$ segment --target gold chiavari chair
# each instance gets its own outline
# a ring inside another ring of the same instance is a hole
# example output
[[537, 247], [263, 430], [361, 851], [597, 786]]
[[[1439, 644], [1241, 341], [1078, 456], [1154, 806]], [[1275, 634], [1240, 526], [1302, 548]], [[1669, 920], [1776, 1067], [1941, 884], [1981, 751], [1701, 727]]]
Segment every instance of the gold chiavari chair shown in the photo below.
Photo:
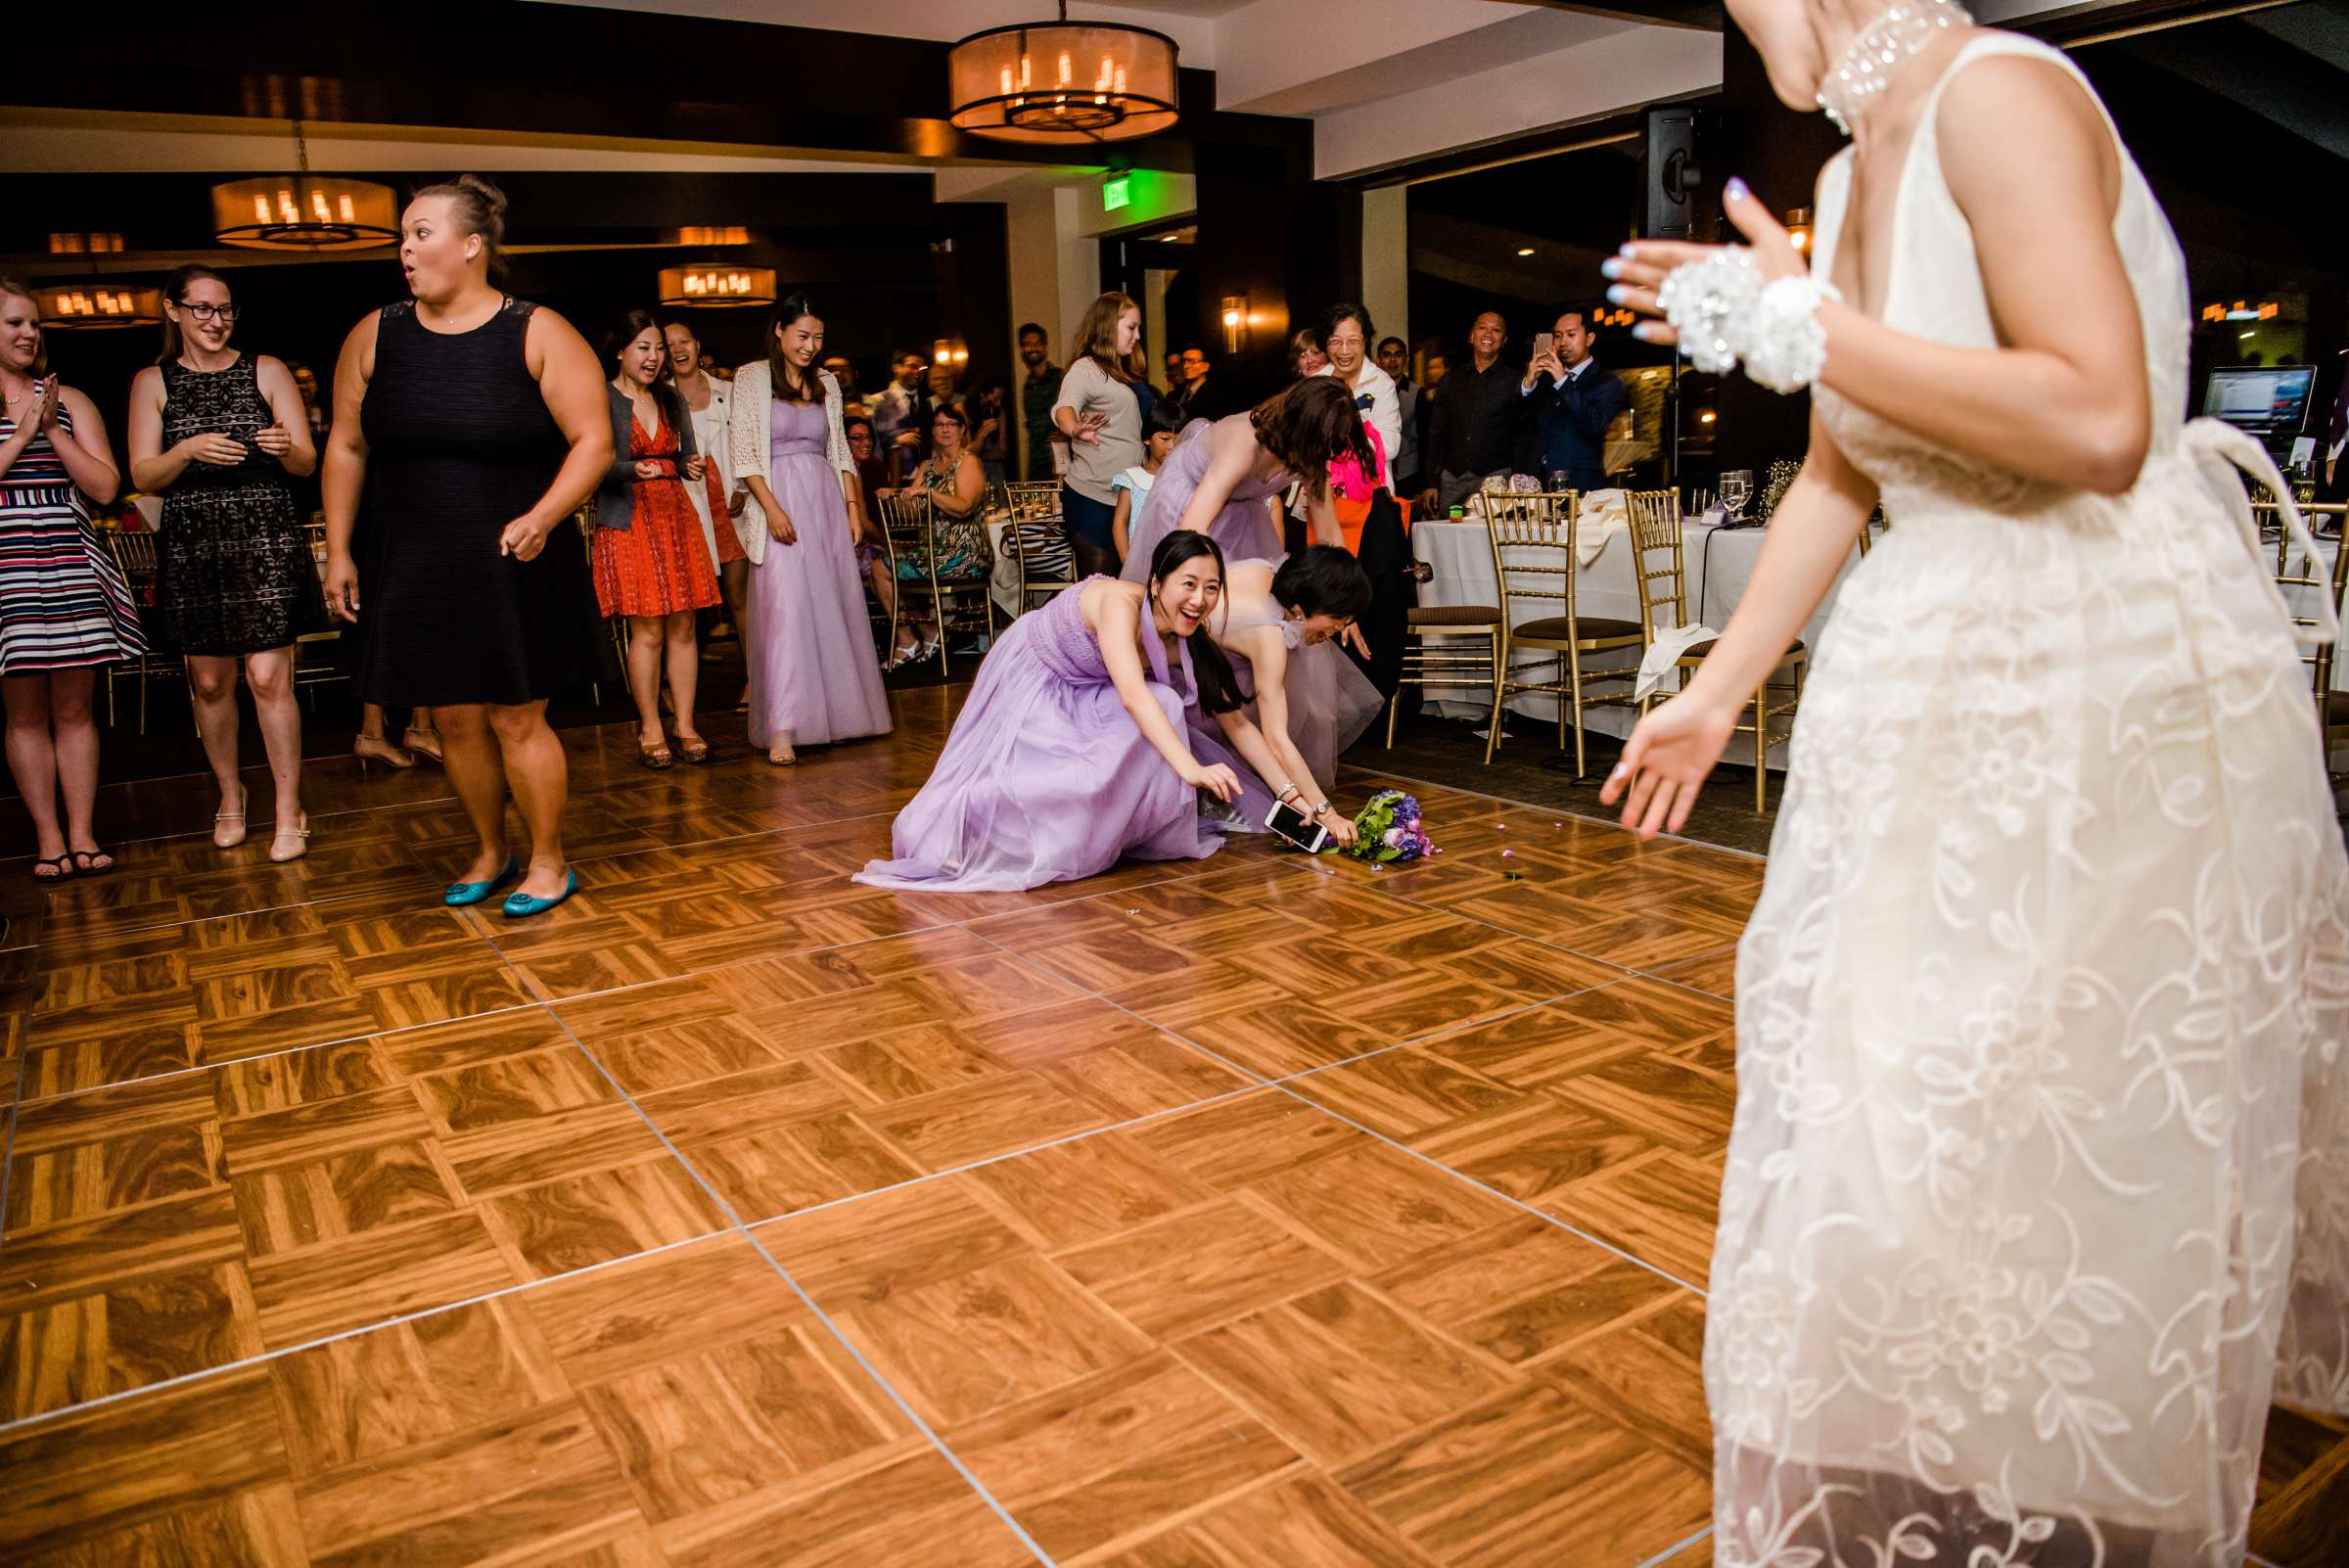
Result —
[[1059, 482], [1009, 482], [1004, 485], [1011, 519], [1003, 533], [1004, 547], [1013, 562], [1017, 580], [1017, 602], [1021, 615], [1033, 608], [1033, 596], [1056, 594], [1074, 579], [1073, 557], [1063, 530]]
[[[1694, 623], [1699, 617], [1688, 603], [1681, 521], [1677, 494], [1669, 490], [1627, 492], [1627, 499], [1645, 641], [1652, 641], [1660, 631]], [[1784, 658], [1756, 690], [1751, 706], [1752, 723], [1736, 723], [1731, 733], [1750, 733], [1754, 736], [1755, 808], [1758, 814], [1767, 811], [1767, 758], [1771, 743], [1771, 720], [1795, 714], [1809, 658], [1807, 647], [1798, 638]], [[1716, 642], [1711, 638], [1690, 645], [1676, 661], [1681, 681], [1709, 656]], [[1639, 705], [1642, 713], [1672, 693], [1656, 693]], [[1784, 694], [1782, 700], [1773, 701], [1773, 692]]]
[[[155, 636], [150, 609], [159, 573], [156, 534], [151, 531], [129, 531], [111, 528], [101, 533], [128, 587], [132, 604], [152, 643]], [[139, 697], [138, 733], [145, 734], [148, 685], [153, 679], [186, 679], [185, 660], [174, 654], [147, 652], [134, 661], [114, 663], [105, 668], [109, 727], [116, 722], [115, 689], [120, 680], [135, 680]]]
[[[939, 632], [939, 656], [942, 677], [948, 673], [947, 644], [953, 631], [984, 632], [991, 645], [995, 623], [985, 530], [977, 520], [941, 520], [928, 489], [902, 490], [881, 499], [880, 509], [894, 563], [912, 563], [916, 576], [897, 571], [896, 585], [901, 621], [905, 615], [904, 602], [908, 595], [928, 599]], [[979, 602], [975, 611], [966, 604], [973, 597]]]
[[1497, 605], [1408, 607], [1398, 693], [1387, 700], [1386, 747], [1393, 748], [1402, 686], [1489, 687], [1492, 693], [1485, 761], [1490, 765], [1502, 724], [1502, 662], [1503, 614]]
[[[2264, 532], [2272, 528], [2276, 532], [2274, 577], [2296, 626], [2313, 630], [2318, 624], [2318, 601], [2328, 593], [2337, 614], [2342, 610], [2345, 591], [2349, 593], [2349, 503], [2304, 504], [2298, 507], [2313, 535], [2326, 530], [2327, 519], [2342, 537], [2330, 564], [2321, 555], [2295, 557], [2292, 533], [2281, 527], [2280, 507], [2262, 491], [2256, 494], [2251, 508]], [[2328, 642], [2304, 649], [2300, 658], [2309, 669], [2328, 764], [2334, 749], [2349, 736], [2349, 693], [2332, 690], [2339, 649]]]
[[[1558, 698], [1559, 746], [1564, 748], [1571, 728], [1578, 779], [1587, 773], [1584, 713], [1597, 706], [1631, 706], [1635, 668], [1584, 671], [1585, 656], [1640, 648], [1644, 640], [1638, 623], [1580, 615], [1576, 546], [1580, 521], [1578, 493], [1485, 493], [1480, 500], [1490, 534], [1501, 604], [1500, 649], [1502, 701], [1511, 692], [1539, 692]], [[1520, 680], [1516, 653], [1541, 655], [1524, 669], [1552, 665], [1556, 672], [1550, 680]], [[1526, 600], [1558, 604], [1562, 613], [1517, 621], [1517, 603]], [[1594, 684], [1614, 688], [1593, 696], [1587, 688]]]
[[[331, 623], [326, 629], [297, 635], [291, 676], [296, 692], [309, 691], [314, 714], [316, 686], [347, 677], [334, 657], [334, 645], [339, 644], [342, 634], [339, 623]], [[323, 518], [303, 524], [303, 532], [314, 569], [323, 587], [327, 550], [326, 531]], [[323, 661], [304, 662], [304, 650], [325, 654]]]

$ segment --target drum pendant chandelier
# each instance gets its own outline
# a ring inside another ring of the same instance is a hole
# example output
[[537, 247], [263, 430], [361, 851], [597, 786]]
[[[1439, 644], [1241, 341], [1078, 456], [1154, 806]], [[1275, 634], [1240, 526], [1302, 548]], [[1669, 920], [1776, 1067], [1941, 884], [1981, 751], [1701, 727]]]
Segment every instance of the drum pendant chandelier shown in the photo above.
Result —
[[399, 238], [397, 205], [392, 188], [372, 181], [311, 172], [299, 120], [294, 123], [299, 172], [227, 181], [212, 187], [216, 242], [235, 247], [308, 252], [371, 249], [395, 244]]
[[977, 136], [1031, 143], [1067, 144], [1127, 140], [1171, 128], [1177, 118], [1177, 50], [1173, 38], [1152, 30], [1109, 23], [1069, 23], [1066, 0], [1060, 0], [1058, 21], [998, 27], [964, 37], [948, 53], [950, 123]]

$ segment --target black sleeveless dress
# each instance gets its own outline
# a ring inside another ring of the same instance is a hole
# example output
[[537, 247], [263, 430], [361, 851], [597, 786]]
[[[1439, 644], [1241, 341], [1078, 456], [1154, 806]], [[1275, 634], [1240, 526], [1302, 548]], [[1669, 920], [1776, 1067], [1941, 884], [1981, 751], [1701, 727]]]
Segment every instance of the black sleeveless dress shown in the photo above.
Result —
[[357, 681], [364, 700], [393, 707], [521, 703], [552, 697], [597, 678], [600, 625], [582, 538], [570, 523], [559, 524], [530, 563], [500, 556], [497, 542], [507, 525], [539, 503], [568, 448], [526, 363], [525, 341], [533, 304], [509, 299], [489, 320], [468, 333], [442, 334], [424, 328], [409, 300], [385, 307], [379, 319], [374, 370], [360, 411], [368, 451], [365, 555], [356, 559], [365, 629]]
[[254, 435], [276, 417], [257, 386], [257, 362], [249, 353], [218, 372], [198, 372], [173, 361], [161, 366], [165, 392], [161, 438], [166, 449], [198, 434], [224, 434], [246, 444], [246, 457], [233, 467], [191, 462], [164, 493], [158, 536], [158, 613], [164, 644], [188, 655], [237, 656], [289, 646], [299, 634], [327, 629], [328, 623], [316, 564], [302, 529], [290, 479], [279, 462], [253, 444]]

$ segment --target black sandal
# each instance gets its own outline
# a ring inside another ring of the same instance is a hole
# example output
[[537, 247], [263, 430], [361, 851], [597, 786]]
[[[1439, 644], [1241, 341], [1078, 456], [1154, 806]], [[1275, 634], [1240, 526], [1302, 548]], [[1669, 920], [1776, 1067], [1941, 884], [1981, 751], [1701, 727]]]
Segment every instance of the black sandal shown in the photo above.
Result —
[[[68, 853], [75, 862], [74, 873], [77, 877], [102, 875], [115, 869], [116, 863], [111, 853], [101, 846], [90, 851], [72, 850]], [[107, 863], [103, 866], [81, 863], [85, 861], [93, 861], [103, 856]]]
[[[30, 876], [34, 882], [42, 884], [54, 884], [72, 880], [76, 874], [71, 862], [71, 851], [55, 857], [35, 858]], [[44, 867], [53, 867], [51, 874], [43, 875], [40, 870]]]

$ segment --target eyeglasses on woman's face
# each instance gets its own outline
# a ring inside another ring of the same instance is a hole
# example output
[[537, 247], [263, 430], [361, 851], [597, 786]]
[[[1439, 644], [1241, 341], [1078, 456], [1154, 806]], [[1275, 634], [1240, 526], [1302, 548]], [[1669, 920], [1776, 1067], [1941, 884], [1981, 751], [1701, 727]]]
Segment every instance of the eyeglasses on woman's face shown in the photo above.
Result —
[[232, 303], [216, 303], [209, 301], [173, 301], [178, 308], [200, 321], [217, 320], [233, 323], [238, 316], [238, 307]]

